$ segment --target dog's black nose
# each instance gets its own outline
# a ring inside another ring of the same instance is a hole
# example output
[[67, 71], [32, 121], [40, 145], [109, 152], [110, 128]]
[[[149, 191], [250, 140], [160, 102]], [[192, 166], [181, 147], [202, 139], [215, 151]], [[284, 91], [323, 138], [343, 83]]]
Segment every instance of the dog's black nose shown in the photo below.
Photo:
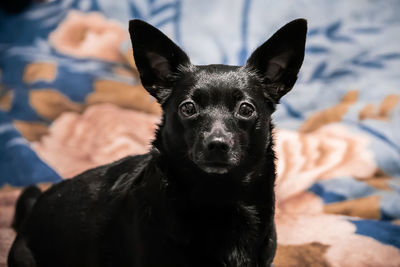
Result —
[[210, 138], [206, 144], [206, 146], [209, 152], [215, 152], [219, 153], [221, 152], [225, 153], [228, 152], [229, 148], [229, 146], [227, 140], [224, 139], [226, 138], [220, 137], [213, 137], [215, 138]]

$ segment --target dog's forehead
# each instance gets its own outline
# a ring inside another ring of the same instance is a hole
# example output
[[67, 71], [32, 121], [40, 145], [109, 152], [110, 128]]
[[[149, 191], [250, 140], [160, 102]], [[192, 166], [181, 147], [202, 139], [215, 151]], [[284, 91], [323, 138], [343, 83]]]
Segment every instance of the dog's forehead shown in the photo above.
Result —
[[206, 66], [197, 66], [194, 74], [193, 85], [193, 89], [198, 89], [217, 88], [226, 90], [233, 89], [247, 89], [252, 81], [253, 77], [242, 67], [237, 66], [219, 65], [208, 65]]

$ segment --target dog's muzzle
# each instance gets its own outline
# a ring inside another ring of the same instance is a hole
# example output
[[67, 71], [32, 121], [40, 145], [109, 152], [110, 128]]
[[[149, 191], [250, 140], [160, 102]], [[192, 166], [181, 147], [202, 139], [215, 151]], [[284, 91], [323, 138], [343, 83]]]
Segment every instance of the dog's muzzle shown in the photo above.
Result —
[[223, 174], [229, 172], [233, 167], [237, 165], [238, 161], [238, 154], [235, 150], [233, 135], [224, 131], [214, 131], [210, 133], [206, 133], [203, 140], [199, 142], [196, 150], [195, 148], [194, 162], [204, 171], [211, 174]]

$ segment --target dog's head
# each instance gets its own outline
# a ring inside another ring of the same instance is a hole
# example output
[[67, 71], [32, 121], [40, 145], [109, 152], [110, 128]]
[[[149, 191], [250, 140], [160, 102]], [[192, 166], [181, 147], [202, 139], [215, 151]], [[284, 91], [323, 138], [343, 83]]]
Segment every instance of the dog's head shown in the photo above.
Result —
[[179, 160], [190, 160], [201, 170], [209, 174], [222, 174], [232, 172], [244, 166], [254, 164], [261, 159], [271, 141], [271, 116], [279, 99], [291, 89], [296, 81], [298, 72], [303, 62], [307, 25], [305, 19], [298, 19], [289, 23], [276, 32], [272, 37], [254, 51], [244, 66], [211, 65], [197, 66], [191, 64], [188, 56], [166, 36], [154, 27], [140, 20], [132, 20], [129, 27], [136, 65], [143, 85], [159, 102], [163, 109], [163, 122], [157, 134], [155, 145], [166, 154]]

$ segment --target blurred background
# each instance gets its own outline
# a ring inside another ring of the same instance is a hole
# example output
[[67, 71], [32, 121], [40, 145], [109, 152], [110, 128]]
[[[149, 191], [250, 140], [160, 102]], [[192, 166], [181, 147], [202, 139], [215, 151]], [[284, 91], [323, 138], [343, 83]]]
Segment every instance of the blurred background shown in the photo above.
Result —
[[283, 98], [274, 118], [278, 173], [277, 202], [278, 253], [275, 262], [275, 266], [400, 266], [400, 7], [400, 1], [344, 0], [331, 1], [291, 0], [282, 1], [262, 0], [121, 0], [117, 1], [103, 0], [18, 0], [0, 2], [0, 266], [5, 266], [7, 252], [14, 235], [10, 227], [14, 203], [21, 187], [33, 184], [48, 185], [73, 176], [89, 168], [114, 161], [126, 155], [146, 153], [161, 113], [160, 107], [141, 85], [134, 61], [128, 31], [128, 20], [135, 18], [142, 19], [159, 28], [187, 52], [194, 64], [220, 64], [243, 65], [253, 50], [287, 22], [297, 18], [307, 18], [309, 27], [305, 60], [294, 89]]

